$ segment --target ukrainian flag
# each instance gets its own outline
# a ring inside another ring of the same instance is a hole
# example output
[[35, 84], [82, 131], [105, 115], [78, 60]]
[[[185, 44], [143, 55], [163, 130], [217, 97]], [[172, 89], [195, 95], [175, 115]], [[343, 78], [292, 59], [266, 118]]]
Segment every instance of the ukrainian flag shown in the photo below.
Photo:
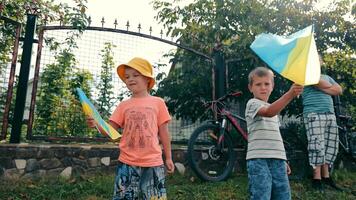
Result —
[[264, 33], [257, 35], [250, 47], [255, 53], [275, 71], [295, 83], [302, 85], [309, 85], [318, 84], [320, 77], [320, 67], [319, 58], [313, 34], [313, 25], [311, 25], [302, 30], [301, 30], [286, 37], [268, 33]]
[[82, 105], [83, 110], [86, 115], [92, 117], [94, 120], [98, 128], [100, 127], [104, 132], [103, 134], [107, 136], [114, 141], [118, 140], [121, 136], [119, 132], [115, 130], [112, 126], [103, 120], [99, 113], [95, 108], [94, 106], [87, 97], [81, 88], [76, 88], [80, 101]]

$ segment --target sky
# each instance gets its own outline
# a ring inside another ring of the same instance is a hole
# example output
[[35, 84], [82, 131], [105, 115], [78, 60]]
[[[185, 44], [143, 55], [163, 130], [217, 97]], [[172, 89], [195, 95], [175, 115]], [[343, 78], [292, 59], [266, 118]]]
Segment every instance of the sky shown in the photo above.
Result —
[[[168, 73], [169, 67], [167, 59], [162, 58], [162, 55], [175, 48], [175, 47], [147, 39], [143, 40], [142, 38], [129, 36], [122, 34], [111, 34], [107, 33], [103, 34], [88, 33], [87, 38], [97, 37], [99, 38], [88, 40], [93, 43], [89, 45], [90, 49], [85, 46], [85, 41], [78, 41], [80, 47], [78, 53], [83, 54], [77, 58], [81, 66], [88, 67], [92, 65], [95, 70], [100, 70], [101, 60], [100, 51], [103, 47], [103, 43], [108, 41], [113, 43], [118, 46], [115, 52], [114, 58], [116, 65], [127, 62], [133, 55], [143, 57], [153, 62], [167, 63], [167, 66], [164, 70]], [[151, 0], [88, 0], [87, 4], [87, 14], [91, 16], [92, 22], [91, 26], [101, 26], [101, 20], [103, 16], [106, 22], [105, 27], [110, 28], [114, 28], [114, 20], [118, 19], [118, 29], [122, 29], [126, 30], [126, 26], [127, 21], [130, 21], [130, 30], [137, 32], [137, 27], [140, 22], [141, 24], [141, 33], [149, 34], [148, 28], [152, 26], [153, 30], [152, 35], [157, 37], [161, 37], [159, 33], [163, 26], [158, 24], [154, 18], [156, 14], [152, 7]], [[43, 52], [41, 63], [43, 65], [53, 62], [54, 56], [47, 52]], [[321, 0], [318, 6], [321, 8], [326, 7], [331, 0]], [[75, 5], [72, 0], [54, 0], [57, 2], [67, 3], [72, 6]], [[32, 59], [32, 68], [30, 78], [33, 77], [33, 74], [35, 59]], [[181, 4], [188, 4], [194, 0], [182, 0]], [[117, 79], [115, 69], [113, 69], [113, 76]], [[350, 0], [350, 4], [355, 4], [356, 0]], [[94, 61], [90, 60], [94, 56]], [[165, 39], [171, 39], [169, 38], [162, 37]]]
[[[126, 24], [129, 20], [132, 30], [137, 30], [138, 23], [141, 23], [142, 31], [148, 33], [149, 27], [152, 26], [153, 30], [152, 35], [159, 36], [159, 33], [163, 26], [158, 24], [154, 18], [156, 14], [152, 7], [151, 0], [88, 0], [87, 4], [87, 13], [92, 19], [92, 26], [101, 26], [101, 20], [103, 16], [105, 19], [105, 26], [114, 28], [113, 24], [115, 19], [119, 20], [118, 21], [118, 28], [126, 29]], [[67, 3], [72, 6], [72, 0], [56, 0], [59, 2], [63, 2]], [[185, 0], [185, 2], [191, 2], [191, 0]]]
[[143, 29], [141, 30], [148, 30], [150, 26], [159, 27], [155, 31], [158, 35], [160, 30], [157, 30], [163, 26], [158, 26], [157, 22], [154, 21], [155, 12], [152, 7], [149, 0], [88, 0], [88, 8], [87, 13], [92, 17], [94, 24], [100, 23], [102, 17], [105, 17], [106, 21], [113, 23], [115, 19], [117, 19], [120, 27], [125, 26], [127, 21], [129, 20], [133, 27], [131, 28], [136, 28], [140, 22]]
[[[134, 57], [141, 57], [147, 59], [153, 66], [158, 66], [158, 64], [166, 64], [166, 66], [158, 68], [154, 67], [154, 75], [164, 71], [167, 75], [170, 68], [169, 58], [162, 56], [177, 48], [171, 45], [154, 40], [135, 36], [104, 31], [84, 31], [80, 38], [76, 39], [76, 43], [78, 47], [74, 51], [75, 57], [77, 62], [75, 67], [90, 71], [93, 75], [94, 79], [92, 88], [95, 88], [100, 81], [100, 73], [103, 60], [102, 51], [106, 43], [110, 43], [114, 45], [113, 50], [113, 56], [114, 66], [112, 70], [113, 83], [114, 87], [114, 93], [119, 93], [126, 89], [123, 87], [123, 83], [118, 77], [116, 73], [116, 67], [120, 64], [126, 63]], [[149, 35], [149, 26], [153, 27], [152, 36], [161, 37], [160, 32], [162, 28], [154, 19], [155, 13], [149, 0], [88, 0], [86, 13], [92, 20], [91, 27], [102, 27], [101, 21], [103, 16], [105, 20], [104, 28], [114, 28], [114, 20], [117, 19], [118, 23], [117, 29], [121, 29], [126, 30], [126, 24], [129, 19], [130, 22], [130, 31], [138, 32], [138, 24], [141, 23], [141, 33]], [[53, 52], [49, 50], [48, 46], [44, 45], [41, 57], [41, 64], [40, 73], [49, 64], [56, 63], [55, 56]], [[59, 42], [64, 42], [65, 37], [67, 36], [66, 31], [60, 30], [45, 31], [45, 37], [53, 37]], [[36, 57], [34, 56], [31, 62], [31, 68], [29, 77], [32, 81], [34, 74]], [[56, 0], [55, 3], [66, 3], [70, 6], [75, 6], [74, 0]], [[98, 91], [93, 89], [94, 97]], [[171, 38], [167, 38], [163, 36], [163, 39], [171, 40]], [[33, 50], [37, 49], [36, 44]], [[59, 25], [59, 23], [55, 23], [54, 25]]]
[[[105, 19], [104, 27], [109, 28], [114, 28], [114, 22], [116, 18], [118, 22], [117, 28], [120, 29], [126, 30], [126, 24], [128, 20], [130, 23], [130, 31], [138, 32], [138, 26], [140, 23], [142, 28], [140, 32], [146, 34], [150, 34], [149, 29], [151, 25], [153, 29], [152, 36], [161, 37], [160, 32], [162, 28], [165, 33], [165, 29], [154, 18], [157, 11], [153, 10], [152, 4], [152, 0], [87, 0], [87, 8], [86, 13], [91, 17], [92, 21], [91, 26], [97, 26], [101, 27], [101, 21], [103, 16]], [[108, 41], [118, 45], [118, 51], [115, 56], [115, 60], [116, 64], [124, 62], [134, 55], [143, 57], [154, 62], [164, 54], [175, 48], [174, 46], [169, 45], [158, 42], [148, 41], [149, 39], [142, 40], [138, 37], [122, 38], [116, 38], [116, 35], [122, 35], [124, 34], [106, 35]], [[332, 0], [320, 0], [318, 6], [321, 9], [326, 7]], [[71, 6], [75, 6], [74, 0], [55, 0], [55, 2], [67, 3]], [[192, 0], [181, 0], [180, 5], [186, 5], [194, 1]], [[100, 39], [95, 43], [102, 43], [107, 42], [105, 39]], [[163, 39], [171, 40], [172, 39], [163, 35]], [[350, 0], [350, 3], [356, 1], [354, 0]], [[102, 45], [97, 48], [101, 49]], [[166, 69], [167, 72], [170, 69]]]
[[[162, 29], [164, 30], [163, 25], [159, 25], [157, 21], [154, 18], [156, 14], [151, 3], [152, 0], [87, 0], [87, 8], [86, 12], [88, 16], [90, 16], [92, 21], [91, 26], [95, 26], [102, 27], [101, 21], [104, 16], [105, 23], [103, 27], [110, 28], [114, 28], [114, 22], [116, 18], [118, 24], [116, 28], [126, 30], [126, 24], [128, 20], [130, 23], [129, 31], [138, 32], [138, 25], [141, 24], [141, 33], [149, 35], [149, 28], [152, 27], [152, 36], [161, 37], [160, 33]], [[150, 44], [147, 38], [145, 41], [129, 41], [138, 47], [139, 51], [136, 52], [137, 56], [145, 57], [147, 59], [156, 59], [157, 55], [166, 53], [176, 47], [169, 45], [163, 45], [159, 42], [151, 42]], [[72, 0], [57, 0], [57, 2], [62, 2], [67, 3], [72, 6], [75, 5]], [[167, 37], [163, 34], [162, 39], [172, 40], [173, 38]], [[191, 0], [185, 0], [185, 2], [191, 2]], [[156, 46], [155, 50], [152, 46]], [[159, 53], [155, 53], [159, 49]], [[122, 62], [122, 60], [118, 60], [118, 62]], [[131, 50], [136, 47], [132, 47]], [[133, 40], [135, 39], [129, 38]]]
[[[118, 23], [117, 28], [125, 30], [127, 21], [131, 22], [129, 31], [138, 32], [139, 22], [142, 26], [141, 33], [149, 34], [149, 28], [151, 25], [153, 29], [152, 36], [161, 37], [160, 32], [163, 27], [154, 18], [157, 11], [153, 10], [151, 0], [87, 0], [87, 8], [86, 13], [91, 17], [92, 21], [91, 26], [97, 26], [101, 27], [101, 21], [103, 16], [105, 19], [105, 23], [104, 27], [109, 28], [114, 28], [114, 20], [117, 19]], [[129, 36], [122, 34], [104, 34], [105, 36], [101, 33], [96, 35], [99, 37], [105, 37], [107, 38], [98, 38], [90, 39], [89, 42], [94, 40], [94, 44], [89, 45], [90, 48], [96, 48], [95, 50], [87, 48], [84, 44], [79, 50], [84, 56], [89, 55], [99, 55], [103, 45], [99, 45], [99, 43], [110, 42], [117, 46], [115, 54], [115, 64], [119, 64], [127, 61], [134, 56], [139, 56], [145, 58], [154, 63], [162, 62], [167, 64], [168, 66], [164, 71], [168, 72], [169, 68], [168, 60], [163, 58], [162, 55], [170, 51], [176, 47], [159, 42], [134, 36]], [[95, 64], [90, 59], [90, 61], [83, 59], [83, 62], [91, 62], [89, 63], [82, 63], [82, 65], [88, 66], [92, 64], [96, 66], [100, 65], [100, 56], [95, 59]], [[321, 9], [326, 8], [329, 3], [334, 0], [320, 0], [318, 6]], [[73, 0], [57, 0], [55, 1], [69, 4], [71, 6], [75, 6]], [[182, 0], [179, 5], [186, 5], [194, 1], [192, 0]], [[171, 38], [163, 37], [163, 39], [171, 40]], [[90, 35], [83, 37], [90, 38], [93, 36]], [[356, 1], [354, 0], [350, 0], [350, 3]]]
[[[91, 16], [92, 22], [92, 26], [101, 26], [101, 20], [103, 16], [105, 19], [105, 26], [109, 28], [114, 28], [114, 20], [117, 19], [118, 20], [118, 24], [117, 28], [126, 30], [126, 24], [128, 20], [130, 23], [130, 31], [137, 31], [138, 24], [141, 24], [141, 33], [149, 34], [149, 27], [152, 26], [153, 30], [152, 35], [155, 36], [160, 37], [160, 33], [161, 29], [165, 30], [162, 25], [157, 22], [154, 18], [157, 11], [153, 10], [152, 0], [87, 0], [87, 14]], [[319, 9], [324, 9], [328, 7], [328, 4], [335, 0], [320, 0], [316, 7]], [[181, 0], [178, 5], [186, 5], [195, 1], [193, 0]], [[55, 0], [58, 2], [62, 2], [67, 3], [70, 5], [74, 5], [73, 0]], [[350, 5], [356, 3], [356, 0], [350, 0]], [[351, 14], [344, 17], [350, 19]], [[172, 0], [168, 1], [172, 3]], [[170, 39], [169, 37], [164, 39]], [[351, 5], [350, 8], [351, 11]]]
[[[151, 24], [157, 24], [154, 19], [155, 14], [156, 16], [156, 11], [153, 10], [151, 2], [153, 0], [88, 0], [87, 5], [88, 9], [87, 12], [93, 19], [97, 19], [95, 23], [100, 23], [101, 17], [109, 18], [113, 20], [118, 18], [119, 23], [126, 23], [128, 19], [136, 24], [141, 23], [146, 25]], [[320, 0], [317, 7], [321, 8], [325, 7], [331, 2], [335, 0]], [[181, 0], [180, 5], [187, 5], [195, 0]], [[74, 0], [56, 0], [59, 2], [65, 2], [70, 3]], [[355, 0], [349, 0], [351, 5], [356, 3]]]

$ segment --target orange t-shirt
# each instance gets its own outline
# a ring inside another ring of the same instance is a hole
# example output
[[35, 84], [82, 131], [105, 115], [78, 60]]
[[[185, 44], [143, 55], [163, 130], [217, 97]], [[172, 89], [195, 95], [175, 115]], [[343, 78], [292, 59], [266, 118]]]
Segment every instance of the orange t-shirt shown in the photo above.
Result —
[[149, 167], [158, 166], [163, 164], [162, 151], [159, 141], [158, 131], [159, 126], [170, 120], [171, 118], [165, 103], [162, 98], [151, 96], [140, 98], [131, 98], [120, 103], [115, 110], [109, 120], [120, 126], [123, 130], [122, 137], [119, 144], [120, 153], [119, 157], [119, 161], [129, 165], [145, 167]]

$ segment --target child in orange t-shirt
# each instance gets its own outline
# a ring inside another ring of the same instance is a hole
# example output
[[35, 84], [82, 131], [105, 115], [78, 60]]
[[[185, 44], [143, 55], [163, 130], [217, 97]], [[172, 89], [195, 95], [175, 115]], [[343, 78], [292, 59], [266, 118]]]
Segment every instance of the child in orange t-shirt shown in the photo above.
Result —
[[[132, 94], [131, 98], [120, 103], [115, 110], [109, 120], [110, 125], [116, 129], [123, 128], [122, 137], [119, 144], [120, 153], [119, 158], [119, 163], [115, 180], [114, 193], [113, 200], [120, 199], [166, 199], [165, 177], [165, 173], [160, 142], [162, 143], [165, 159], [165, 163], [168, 173], [174, 172], [174, 166], [171, 155], [171, 149], [170, 138], [168, 130], [168, 123], [171, 119], [164, 100], [158, 97], [150, 96], [149, 91], [154, 86], [153, 70], [151, 64], [146, 60], [141, 58], [135, 57], [126, 64], [118, 65], [117, 72], [120, 78], [126, 85]], [[88, 125], [94, 127], [95, 125], [92, 119], [88, 119]]]

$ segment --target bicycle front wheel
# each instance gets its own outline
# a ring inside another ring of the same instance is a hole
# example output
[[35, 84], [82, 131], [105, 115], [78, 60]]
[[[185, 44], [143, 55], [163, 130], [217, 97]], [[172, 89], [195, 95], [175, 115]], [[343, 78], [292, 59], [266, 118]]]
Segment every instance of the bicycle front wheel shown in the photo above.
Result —
[[221, 140], [220, 148], [218, 148], [219, 126], [214, 124], [204, 124], [196, 129], [192, 134], [188, 143], [188, 161], [192, 169], [200, 179], [215, 182], [224, 180], [229, 177], [233, 169], [235, 163], [236, 157], [233, 147], [232, 139], [231, 139], [230, 135], [226, 132], [222, 141]]

